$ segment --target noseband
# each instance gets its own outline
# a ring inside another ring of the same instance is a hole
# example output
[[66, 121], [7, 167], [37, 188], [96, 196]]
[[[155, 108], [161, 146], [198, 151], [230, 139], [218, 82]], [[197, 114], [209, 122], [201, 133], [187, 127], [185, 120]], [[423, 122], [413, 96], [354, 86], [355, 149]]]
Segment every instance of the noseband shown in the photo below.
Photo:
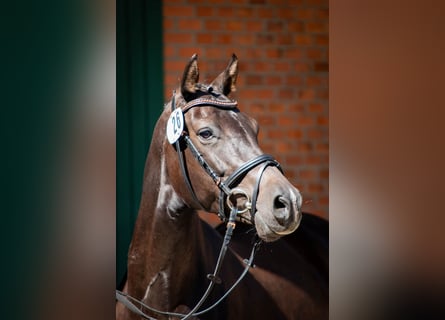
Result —
[[[256, 206], [259, 190], [259, 186], [263, 173], [268, 166], [275, 166], [282, 172], [280, 164], [270, 155], [265, 154], [257, 156], [243, 164], [231, 174], [223, 181], [221, 176], [219, 176], [202, 155], [193, 143], [187, 131], [184, 130], [180, 138], [176, 140], [175, 145], [178, 155], [180, 167], [186, 184], [194, 200], [200, 205], [203, 210], [206, 210], [199, 200], [192, 186], [184, 160], [184, 151], [181, 147], [181, 141], [184, 141], [194, 157], [218, 187], [220, 191], [218, 215], [223, 222], [227, 222], [227, 216], [225, 213], [225, 206], [224, 202], [226, 201], [230, 209], [237, 205], [230, 200], [231, 195], [241, 194], [246, 197], [245, 208], [237, 212], [240, 213], [250, 211], [252, 224], [254, 224], [254, 218], [256, 211]], [[237, 102], [229, 99], [225, 96], [217, 93], [213, 90], [209, 90], [210, 97], [202, 98], [198, 98], [190, 101], [181, 108], [183, 115], [194, 107], [203, 106], [209, 106], [229, 110], [234, 110], [237, 106]], [[259, 170], [251, 200], [245, 191], [234, 187], [239, 184], [249, 171], [262, 164], [262, 166]], [[175, 98], [174, 92], [171, 104], [172, 112], [176, 109]]]

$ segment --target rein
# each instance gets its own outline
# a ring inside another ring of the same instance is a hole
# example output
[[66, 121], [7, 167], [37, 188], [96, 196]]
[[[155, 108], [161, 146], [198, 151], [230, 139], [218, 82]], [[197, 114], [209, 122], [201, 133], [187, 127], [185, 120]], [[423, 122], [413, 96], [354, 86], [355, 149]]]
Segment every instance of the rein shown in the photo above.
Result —
[[[116, 290], [116, 299], [132, 311], [146, 319], [157, 320], [143, 312], [142, 307], [161, 315], [181, 317], [181, 320], [185, 320], [191, 317], [200, 315], [213, 309], [227, 297], [246, 275], [248, 271], [253, 265], [253, 260], [261, 240], [257, 240], [253, 245], [249, 259], [243, 260], [246, 265], [243, 271], [239, 277], [220, 299], [211, 306], [204, 310], [197, 312], [208, 297], [215, 284], [220, 284], [221, 280], [218, 275], [235, 227], [237, 215], [250, 210], [252, 224], [254, 224], [254, 218], [256, 210], [256, 203], [259, 191], [259, 187], [263, 173], [268, 166], [275, 166], [282, 172], [281, 166], [272, 156], [264, 154], [256, 157], [244, 163], [223, 181], [221, 176], [217, 174], [195, 146], [186, 131], [183, 131], [180, 136], [174, 143], [176, 149], [181, 170], [186, 184], [195, 202], [197, 203], [205, 210], [199, 200], [192, 186], [185, 163], [183, 149], [181, 149], [181, 141], [184, 141], [194, 157], [205, 171], [209, 175], [220, 190], [219, 205], [219, 210], [218, 215], [223, 222], [226, 222], [226, 230], [224, 238], [213, 274], [208, 274], [207, 277], [210, 281], [207, 289], [200, 300], [188, 314], [184, 314], [157, 310], [151, 307], [123, 292]], [[207, 91], [211, 94], [211, 98], [198, 98], [190, 101], [181, 108], [183, 115], [192, 108], [205, 105], [228, 110], [234, 110], [237, 106], [237, 102], [229, 99], [225, 96], [220, 94], [216, 94], [210, 86]], [[250, 170], [262, 164], [258, 172], [252, 197], [250, 198], [246, 192], [236, 187]], [[231, 197], [236, 195], [242, 195], [247, 199], [242, 210], [238, 209], [236, 203], [231, 203]], [[173, 96], [171, 104], [172, 112], [176, 109], [175, 98], [175, 92], [173, 92]], [[225, 213], [225, 200], [230, 210], [230, 214], [228, 218]], [[134, 304], [137, 303], [139, 307]]]

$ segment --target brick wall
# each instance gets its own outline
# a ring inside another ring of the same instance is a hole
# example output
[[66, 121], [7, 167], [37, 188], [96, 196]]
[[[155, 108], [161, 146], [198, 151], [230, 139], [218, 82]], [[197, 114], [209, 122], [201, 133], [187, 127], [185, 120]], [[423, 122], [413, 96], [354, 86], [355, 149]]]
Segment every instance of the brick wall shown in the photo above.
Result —
[[205, 82], [213, 80], [226, 66], [232, 53], [236, 53], [239, 60], [238, 90], [234, 96], [239, 102], [240, 109], [256, 118], [260, 125], [260, 145], [265, 152], [273, 155], [281, 162], [287, 177], [303, 192], [305, 210], [328, 218], [328, 148], [328, 0], [244, 0], [239, 1], [215, 0], [166, 0], [163, 5], [164, 25], [165, 100], [170, 99], [172, 89], [176, 88], [186, 62], [195, 52], [199, 54], [200, 80]]

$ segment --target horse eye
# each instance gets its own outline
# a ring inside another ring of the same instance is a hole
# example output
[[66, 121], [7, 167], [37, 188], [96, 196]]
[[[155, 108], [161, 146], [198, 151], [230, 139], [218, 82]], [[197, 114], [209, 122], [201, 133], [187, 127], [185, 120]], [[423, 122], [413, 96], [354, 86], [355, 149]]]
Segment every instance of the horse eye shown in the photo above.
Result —
[[204, 139], [208, 139], [212, 137], [213, 135], [212, 131], [209, 129], [204, 129], [200, 131], [199, 131], [198, 135], [202, 138]]

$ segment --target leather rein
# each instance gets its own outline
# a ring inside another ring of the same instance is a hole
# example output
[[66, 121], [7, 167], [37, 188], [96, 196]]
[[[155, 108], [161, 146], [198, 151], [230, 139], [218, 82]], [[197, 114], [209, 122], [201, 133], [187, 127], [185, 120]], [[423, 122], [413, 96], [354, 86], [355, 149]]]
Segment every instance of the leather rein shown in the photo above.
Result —
[[[253, 245], [249, 259], [243, 260], [246, 265], [243, 271], [239, 277], [220, 299], [211, 306], [204, 310], [197, 312], [209, 295], [215, 284], [219, 284], [222, 282], [218, 275], [235, 227], [238, 214], [248, 211], [250, 211], [252, 224], [254, 224], [254, 217], [256, 210], [256, 204], [259, 191], [259, 187], [263, 173], [268, 166], [275, 166], [282, 172], [281, 166], [272, 156], [264, 154], [256, 157], [244, 163], [223, 181], [222, 177], [217, 174], [205, 159], [193, 143], [185, 129], [174, 143], [178, 155], [179, 163], [185, 182], [195, 202], [197, 203], [205, 210], [198, 198], [194, 190], [190, 180], [184, 158], [184, 149], [181, 144], [183, 142], [190, 150], [193, 156], [218, 187], [220, 191], [218, 215], [223, 222], [226, 222], [226, 230], [224, 238], [213, 274], [208, 274], [207, 277], [210, 281], [207, 289], [200, 300], [188, 314], [161, 311], [151, 307], [123, 292], [116, 290], [116, 299], [122, 303], [132, 311], [146, 319], [155, 320], [156, 319], [144, 313], [142, 307], [161, 315], [181, 317], [181, 320], [186, 320], [193, 316], [198, 316], [207, 312], [214, 308], [227, 297], [246, 275], [249, 269], [253, 264], [254, 257], [261, 240], [257, 240]], [[237, 108], [237, 102], [229, 99], [225, 96], [214, 92], [211, 86], [208, 90], [210, 97], [204, 98], [198, 98], [190, 101], [181, 108], [183, 115], [192, 108], [200, 106], [209, 106], [229, 110], [233, 110]], [[259, 165], [262, 165], [258, 171], [255, 185], [251, 199], [246, 192], [236, 187], [248, 172]], [[231, 196], [242, 195], [247, 199], [244, 204], [244, 208], [240, 210], [235, 203], [231, 203]], [[172, 112], [176, 110], [175, 95], [174, 91], [171, 103]], [[230, 210], [229, 218], [225, 213], [225, 200]], [[185, 123], [185, 116], [183, 120]]]

